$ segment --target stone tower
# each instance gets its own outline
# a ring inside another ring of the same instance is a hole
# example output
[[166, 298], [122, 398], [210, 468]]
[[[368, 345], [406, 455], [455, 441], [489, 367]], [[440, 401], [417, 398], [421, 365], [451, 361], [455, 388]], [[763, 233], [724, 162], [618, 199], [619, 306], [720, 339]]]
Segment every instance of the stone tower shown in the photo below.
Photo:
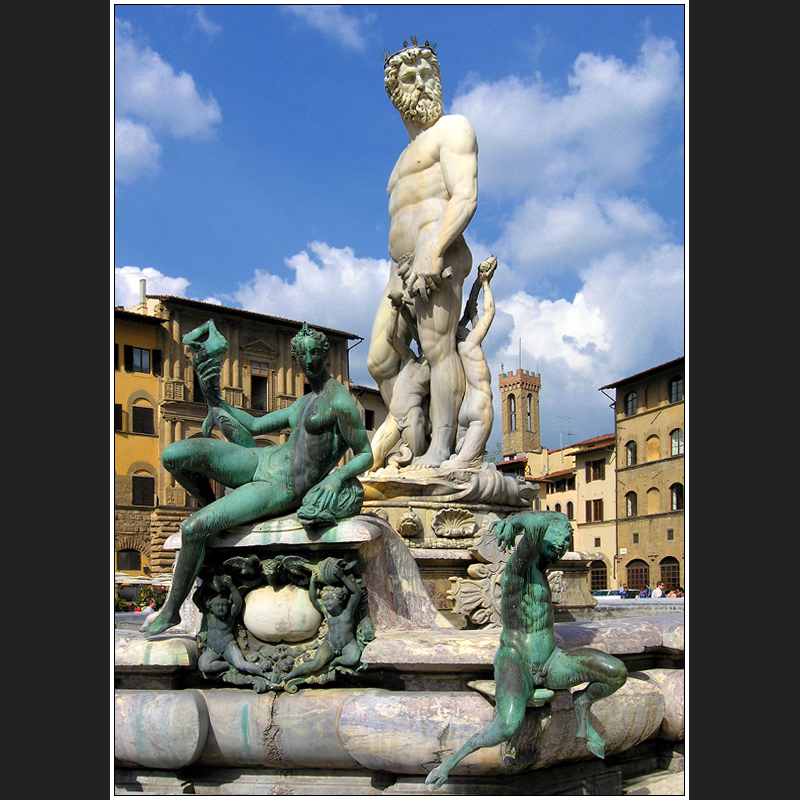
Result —
[[499, 385], [502, 413], [502, 435], [504, 456], [540, 450], [539, 397], [541, 386], [540, 375], [520, 368], [514, 373], [501, 373], [499, 377]]

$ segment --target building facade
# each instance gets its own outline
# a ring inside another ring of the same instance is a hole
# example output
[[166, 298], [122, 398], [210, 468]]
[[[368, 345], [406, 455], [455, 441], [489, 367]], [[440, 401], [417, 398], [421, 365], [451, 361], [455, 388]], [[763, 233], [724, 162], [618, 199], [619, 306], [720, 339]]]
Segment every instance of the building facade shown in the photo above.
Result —
[[159, 466], [158, 412], [162, 361], [159, 337], [160, 320], [115, 308], [113, 353], [114, 367], [114, 409], [113, 432], [114, 454], [114, 533], [115, 571], [126, 572], [134, 576], [149, 576], [151, 572], [150, 516], [156, 501]]
[[[164, 542], [195, 509], [195, 502], [161, 465], [160, 452], [173, 441], [203, 436], [201, 426], [209, 409], [194, 375], [190, 351], [181, 343], [184, 336], [211, 318], [229, 345], [221, 370], [221, 390], [225, 401], [256, 416], [289, 406], [306, 392], [305, 376], [291, 354], [290, 342], [302, 326], [301, 322], [169, 296], [146, 296], [143, 291], [141, 303], [128, 310], [114, 309], [115, 393], [115, 549], [118, 571], [128, 571], [140, 555], [141, 571], [133, 574], [155, 574], [171, 572], [175, 552], [163, 550]], [[353, 387], [349, 379], [349, 348], [360, 336], [311, 324], [327, 335], [330, 345], [327, 362], [330, 374], [353, 392], [370, 437], [387, 414], [376, 388]], [[289, 430], [256, 438], [259, 448], [286, 442]], [[214, 488], [221, 494], [225, 487], [219, 486]], [[222, 438], [216, 429], [211, 435]]]
[[676, 586], [685, 587], [685, 451], [684, 447], [685, 419], [684, 397], [685, 363], [681, 358], [602, 387], [615, 390], [615, 417], [617, 460], [616, 478], [618, 551], [616, 555], [618, 585], [626, 584], [629, 589], [652, 588], [661, 580], [669, 587]]
[[[573, 551], [599, 553], [590, 570], [591, 589], [620, 588], [623, 584], [632, 589], [653, 588], [658, 581], [685, 588], [684, 522], [684, 358], [679, 359], [600, 388], [617, 390], [614, 400], [615, 432], [551, 451], [540, 445], [537, 434], [536, 447], [521, 451], [516, 448], [532, 444], [533, 440], [520, 438], [518, 410], [515, 416], [516, 430], [510, 419], [525, 380], [542, 386], [540, 376], [518, 370], [515, 375], [501, 374], [500, 389], [503, 400], [503, 452], [510, 455], [496, 465], [501, 472], [517, 474], [541, 487], [533, 508], [561, 511], [572, 521], [574, 532]], [[535, 428], [538, 433], [538, 396], [537, 392]]]

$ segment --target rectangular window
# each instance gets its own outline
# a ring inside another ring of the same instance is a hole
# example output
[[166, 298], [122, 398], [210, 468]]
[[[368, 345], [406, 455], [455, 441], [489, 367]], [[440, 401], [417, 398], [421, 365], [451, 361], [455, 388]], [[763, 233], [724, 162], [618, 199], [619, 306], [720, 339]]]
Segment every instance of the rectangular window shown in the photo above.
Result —
[[600, 460], [591, 461], [586, 463], [585, 472], [585, 479], [587, 483], [597, 480], [605, 480], [605, 459], [598, 459]]
[[153, 476], [138, 476], [136, 475], [132, 477], [132, 505], [150, 506], [154, 506], [154, 488], [155, 482]]
[[251, 387], [251, 406], [254, 410], [269, 411], [269, 368], [267, 364], [260, 362], [250, 361]]
[[133, 406], [132, 411], [132, 425], [131, 429], [133, 433], [155, 434], [154, 417], [154, 413], [152, 407], [142, 406]]
[[603, 520], [603, 500], [601, 499], [586, 501], [586, 522], [595, 522]]
[[375, 414], [374, 410], [369, 409], [365, 409], [365, 428], [368, 430], [375, 430]]
[[595, 537], [594, 541], [594, 545], [597, 549], [601, 547], [601, 538], [599, 537]]
[[152, 350], [125, 345], [123, 346], [124, 355], [124, 365], [125, 371], [157, 375], [161, 375], [161, 350]]
[[670, 540], [674, 540], [674, 530], [672, 529], [667, 529], [667, 540], [672, 541]]
[[639, 543], [639, 533], [633, 533], [632, 535], [634, 545]]

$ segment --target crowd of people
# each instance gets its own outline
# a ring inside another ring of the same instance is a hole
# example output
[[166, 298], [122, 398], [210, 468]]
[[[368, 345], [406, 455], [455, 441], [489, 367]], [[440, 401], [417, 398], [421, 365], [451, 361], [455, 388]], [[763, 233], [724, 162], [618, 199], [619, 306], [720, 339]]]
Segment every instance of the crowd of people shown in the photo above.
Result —
[[660, 581], [656, 583], [656, 588], [651, 590], [650, 586], [646, 586], [637, 593], [635, 590], [629, 590], [625, 583], [620, 590], [620, 597], [625, 598], [637, 597], [640, 598], [683, 598], [685, 595], [683, 587], [676, 585], [672, 585], [668, 590], [664, 582]]
[[125, 612], [146, 612], [149, 614], [154, 613], [159, 610], [158, 603], [155, 597], [150, 596], [139, 602], [129, 602], [125, 604], [124, 609]]

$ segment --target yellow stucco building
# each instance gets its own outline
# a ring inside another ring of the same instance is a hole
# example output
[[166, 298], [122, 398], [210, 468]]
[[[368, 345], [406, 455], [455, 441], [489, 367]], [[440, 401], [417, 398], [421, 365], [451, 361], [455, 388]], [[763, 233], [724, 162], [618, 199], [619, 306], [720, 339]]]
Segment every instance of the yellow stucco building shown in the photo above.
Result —
[[[302, 326], [301, 322], [170, 296], [148, 296], [142, 291], [142, 302], [128, 310], [114, 309], [114, 541], [116, 570], [135, 575], [153, 575], [170, 573], [175, 553], [163, 549], [164, 542], [194, 510], [196, 504], [161, 465], [160, 454], [170, 442], [202, 436], [201, 425], [207, 413], [207, 404], [195, 379], [190, 355], [181, 338], [211, 318], [229, 344], [221, 372], [221, 387], [224, 398], [235, 407], [244, 409], [257, 416], [289, 405], [305, 393], [305, 375], [291, 356], [290, 343]], [[330, 343], [327, 364], [330, 374], [352, 390], [370, 438], [386, 417], [386, 411], [377, 389], [352, 386], [349, 377], [349, 348], [361, 342], [360, 336], [308, 323], [326, 334]], [[276, 435], [257, 437], [259, 447], [285, 442], [288, 430]]]
[[616, 478], [618, 551], [616, 555], [618, 585], [625, 584], [631, 589], [652, 588], [661, 580], [668, 586], [686, 586], [685, 569], [685, 400], [685, 358], [680, 358], [602, 387], [615, 390], [615, 415], [617, 462]]

